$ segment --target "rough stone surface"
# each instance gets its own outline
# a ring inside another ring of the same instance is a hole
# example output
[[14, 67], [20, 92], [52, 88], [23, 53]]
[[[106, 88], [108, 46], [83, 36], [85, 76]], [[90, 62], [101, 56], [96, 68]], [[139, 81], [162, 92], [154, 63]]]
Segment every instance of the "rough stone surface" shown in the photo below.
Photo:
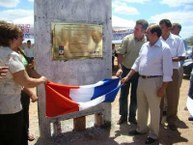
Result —
[[[40, 74], [44, 75], [51, 81], [56, 82], [61, 84], [80, 85], [85, 85], [95, 83], [105, 78], [110, 78], [112, 73], [111, 68], [111, 59], [108, 59], [112, 57], [111, 49], [112, 25], [111, 14], [111, 0], [46, 0], [35, 0], [34, 3], [34, 17], [35, 45], [35, 49], [34, 47], [36, 53], [35, 57], [37, 64], [37, 69]], [[51, 24], [52, 22], [84, 24], [89, 24], [102, 25], [103, 30], [102, 34], [103, 48], [103, 57], [90, 59], [91, 58], [81, 59], [76, 59], [64, 61], [53, 61], [52, 56], [52, 39]], [[39, 123], [41, 124], [40, 131], [40, 136], [46, 139], [50, 137], [50, 129], [49, 125], [50, 119], [45, 117], [45, 95], [44, 86], [40, 85], [38, 88], [38, 95], [41, 96], [38, 103], [39, 109]], [[110, 122], [111, 114], [111, 105], [101, 105], [96, 108], [89, 109], [89, 112], [94, 112], [100, 108], [104, 110], [103, 112], [105, 121]], [[80, 117], [79, 114], [73, 114], [73, 118]], [[67, 114], [66, 116], [60, 117], [59, 120], [64, 119], [65, 121], [65, 117], [69, 118]], [[88, 113], [82, 110], [82, 114], [86, 114]]]

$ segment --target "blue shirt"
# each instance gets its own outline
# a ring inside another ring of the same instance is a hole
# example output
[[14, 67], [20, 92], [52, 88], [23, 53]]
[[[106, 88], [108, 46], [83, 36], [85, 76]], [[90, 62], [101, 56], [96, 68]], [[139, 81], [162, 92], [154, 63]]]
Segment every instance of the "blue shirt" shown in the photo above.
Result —
[[149, 42], [146, 42], [142, 47], [139, 53], [139, 55], [132, 67], [137, 73], [138, 71], [140, 75], [151, 76], [159, 75], [163, 76], [163, 81], [166, 82], [172, 81], [173, 68], [172, 63], [172, 57], [170, 49], [168, 45], [160, 39], [158, 39], [158, 40], [152, 47]]

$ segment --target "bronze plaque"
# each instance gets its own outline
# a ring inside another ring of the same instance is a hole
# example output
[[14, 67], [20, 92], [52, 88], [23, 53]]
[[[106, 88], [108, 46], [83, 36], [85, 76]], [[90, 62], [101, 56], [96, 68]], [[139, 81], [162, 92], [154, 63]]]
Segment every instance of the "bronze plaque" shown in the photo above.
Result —
[[51, 24], [52, 32], [52, 52], [53, 60], [64, 60], [82, 58], [94, 58], [99, 57], [99, 58], [103, 56], [102, 29], [102, 25], [92, 24], [82, 24], [60, 23], [56, 22]]

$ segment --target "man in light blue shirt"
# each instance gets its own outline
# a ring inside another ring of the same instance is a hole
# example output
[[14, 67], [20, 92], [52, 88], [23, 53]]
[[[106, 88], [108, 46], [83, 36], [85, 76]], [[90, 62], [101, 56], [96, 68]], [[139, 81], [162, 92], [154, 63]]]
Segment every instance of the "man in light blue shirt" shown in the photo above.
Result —
[[[124, 85], [132, 76], [135, 72], [139, 72], [139, 79], [137, 91], [137, 100], [138, 114], [137, 113], [138, 122], [137, 129], [129, 132], [129, 135], [136, 135], [143, 134], [149, 131], [148, 137], [145, 142], [146, 144], [150, 144], [154, 142], [158, 139], [159, 135], [160, 113], [160, 105], [161, 99], [164, 95], [165, 90], [167, 86], [168, 82], [172, 81], [172, 62], [171, 53], [168, 45], [164, 42], [159, 39], [161, 35], [161, 30], [159, 26], [155, 24], [148, 27], [147, 30], [146, 35], [149, 41], [144, 44], [141, 49], [138, 57], [134, 63], [130, 71], [127, 76], [122, 79]], [[151, 118], [149, 128], [147, 124], [148, 118], [148, 109], [150, 110], [150, 114]]]

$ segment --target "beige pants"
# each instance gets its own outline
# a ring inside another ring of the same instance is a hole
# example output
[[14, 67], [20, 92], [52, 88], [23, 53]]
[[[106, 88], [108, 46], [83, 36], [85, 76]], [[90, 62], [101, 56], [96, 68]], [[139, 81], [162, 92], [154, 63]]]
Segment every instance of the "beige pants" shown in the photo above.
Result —
[[180, 78], [181, 80], [181, 75], [178, 69], [174, 69], [173, 71], [173, 75], [172, 77], [173, 81], [168, 84], [166, 91], [167, 107], [167, 121], [169, 125], [175, 125], [177, 117], [177, 113], [179, 98], [179, 94], [181, 83]]
[[[155, 139], [157, 139], [159, 135], [160, 114], [160, 106], [161, 98], [157, 96], [157, 91], [160, 87], [162, 83], [162, 77], [154, 78], [150, 78], [144, 79], [140, 77], [139, 79], [137, 91], [137, 100], [138, 112], [137, 116], [138, 120], [138, 124], [137, 131], [142, 133], [146, 133], [149, 129], [149, 136]], [[149, 128], [147, 124], [148, 118], [148, 112], [150, 109], [150, 125]]]

